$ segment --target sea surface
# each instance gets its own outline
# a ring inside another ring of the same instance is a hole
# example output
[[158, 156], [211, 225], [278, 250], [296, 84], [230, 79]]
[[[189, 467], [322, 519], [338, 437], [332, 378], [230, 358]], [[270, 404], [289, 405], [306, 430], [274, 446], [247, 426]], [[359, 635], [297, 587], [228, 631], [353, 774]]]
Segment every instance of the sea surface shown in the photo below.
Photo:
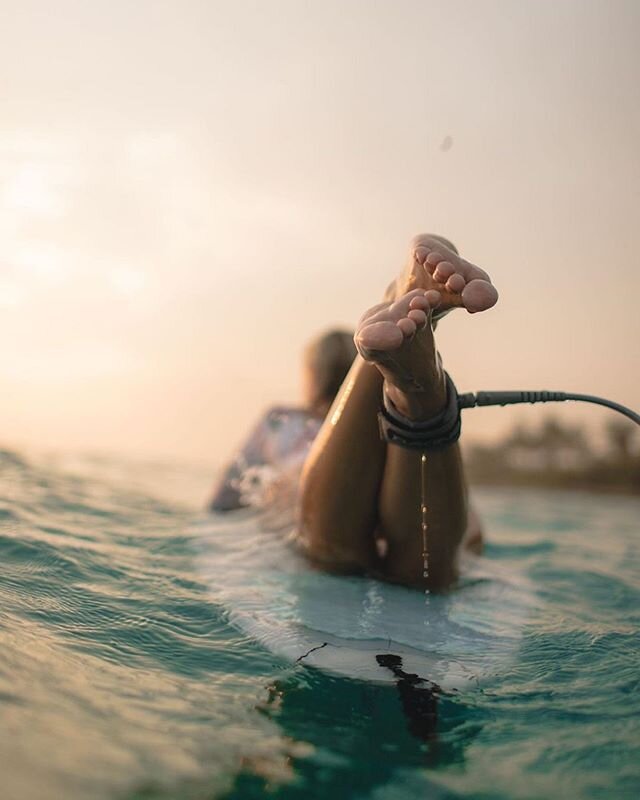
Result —
[[440, 698], [434, 730], [425, 739], [408, 720], [398, 688], [336, 677], [280, 659], [234, 627], [198, 568], [198, 506], [210, 481], [206, 470], [91, 458], [39, 457], [4, 451], [0, 455], [0, 790], [1, 800], [32, 800], [309, 798], [395, 800], [414, 798], [637, 798], [640, 794], [640, 500], [632, 498], [518, 490], [477, 491], [475, 497], [489, 534], [486, 558], [527, 576], [534, 586], [536, 602], [514, 662], [487, 682]]

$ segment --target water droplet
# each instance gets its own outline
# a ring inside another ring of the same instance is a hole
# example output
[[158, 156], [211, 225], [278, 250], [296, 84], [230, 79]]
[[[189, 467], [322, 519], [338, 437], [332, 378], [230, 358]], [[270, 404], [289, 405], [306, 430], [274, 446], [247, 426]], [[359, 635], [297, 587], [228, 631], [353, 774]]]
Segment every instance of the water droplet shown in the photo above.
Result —
[[[422, 545], [423, 573], [423, 579], [428, 585], [429, 575], [428, 529], [428, 524], [427, 513], [428, 515], [426, 488], [426, 465], [427, 461], [426, 454], [422, 452], [421, 461], [421, 507], [420, 505], [421, 517]], [[428, 608], [430, 600], [430, 591], [427, 585], [425, 588], [425, 604], [427, 612], [425, 616], [425, 625], [429, 625], [428, 612]]]

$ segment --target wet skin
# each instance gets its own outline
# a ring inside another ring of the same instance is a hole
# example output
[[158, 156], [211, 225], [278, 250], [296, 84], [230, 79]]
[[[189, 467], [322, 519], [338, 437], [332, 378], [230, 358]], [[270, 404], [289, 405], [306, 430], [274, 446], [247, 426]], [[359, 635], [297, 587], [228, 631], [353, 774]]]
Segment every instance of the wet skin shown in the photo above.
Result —
[[447, 400], [444, 376], [433, 333], [435, 320], [454, 308], [464, 308], [471, 313], [483, 312], [495, 305], [498, 296], [486, 272], [457, 255], [439, 237], [423, 235], [413, 239], [405, 267], [385, 293], [385, 301], [364, 313], [354, 337], [360, 355], [345, 381], [309, 454], [302, 479], [299, 541], [310, 557], [329, 569], [368, 572], [393, 582], [439, 590], [448, 589], [456, 579], [457, 554], [468, 524], [467, 494], [458, 444], [428, 455], [427, 463], [429, 549], [429, 578], [425, 583], [422, 558], [420, 452], [380, 442], [377, 420], [383, 389], [401, 414], [413, 420], [427, 419], [442, 410]]

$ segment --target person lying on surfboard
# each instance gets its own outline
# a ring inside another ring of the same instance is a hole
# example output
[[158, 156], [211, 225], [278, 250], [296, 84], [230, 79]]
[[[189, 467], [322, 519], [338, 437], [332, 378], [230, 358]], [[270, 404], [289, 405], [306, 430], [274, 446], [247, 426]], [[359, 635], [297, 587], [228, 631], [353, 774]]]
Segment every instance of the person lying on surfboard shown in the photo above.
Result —
[[[475, 313], [494, 307], [499, 295], [485, 271], [460, 257], [454, 245], [442, 236], [423, 234], [413, 238], [404, 270], [387, 289], [383, 302], [366, 311], [358, 323], [354, 338], [357, 353], [334, 398], [337, 381], [323, 381], [321, 367], [332, 359], [312, 356], [334, 346], [337, 353], [333, 377], [351, 361], [354, 353], [345, 343], [345, 333], [332, 332], [331, 346], [318, 339], [306, 358], [308, 404], [306, 410], [272, 409], [257, 427], [243, 451], [228, 470], [210, 505], [212, 511], [223, 511], [250, 505], [252, 469], [266, 469], [289, 460], [288, 475], [296, 475], [298, 512], [295, 541], [313, 562], [330, 571], [370, 574], [387, 581], [438, 591], [449, 589], [457, 579], [457, 557], [462, 546], [478, 552], [483, 541], [476, 515], [470, 511], [459, 446], [460, 420], [453, 382], [444, 370], [433, 336], [437, 321], [456, 307]], [[428, 572], [425, 567], [422, 521], [428, 529]]]
[[357, 355], [357, 351], [353, 340], [353, 331], [331, 330], [319, 336], [307, 344], [303, 352], [302, 367], [303, 407], [277, 406], [268, 410], [254, 427], [245, 444], [226, 470], [210, 503], [210, 510], [220, 512], [255, 506], [264, 507], [269, 501], [271, 483], [284, 475], [291, 476], [296, 484], [312, 443], [321, 427], [326, 415]]

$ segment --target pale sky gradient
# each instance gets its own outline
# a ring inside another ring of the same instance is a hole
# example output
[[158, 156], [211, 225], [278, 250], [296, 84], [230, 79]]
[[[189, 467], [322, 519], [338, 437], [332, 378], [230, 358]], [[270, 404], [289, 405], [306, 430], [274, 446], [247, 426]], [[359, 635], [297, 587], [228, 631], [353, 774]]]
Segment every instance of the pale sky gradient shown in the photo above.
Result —
[[[498, 307], [485, 315], [452, 314], [438, 332], [443, 356], [461, 391], [485, 388], [544, 388], [598, 393], [639, 409], [640, 405], [640, 2], [618, 0], [345, 0], [181, 1], [0, 0], [0, 336], [0, 444], [222, 459], [265, 405], [297, 399], [299, 353], [306, 338], [330, 324], [352, 325], [377, 298], [400, 264], [410, 235], [425, 230], [442, 233], [491, 274], [502, 295]], [[517, 419], [533, 421], [536, 409], [466, 412], [465, 431], [474, 438], [495, 436]], [[602, 426], [608, 412], [561, 406], [566, 417]]]

